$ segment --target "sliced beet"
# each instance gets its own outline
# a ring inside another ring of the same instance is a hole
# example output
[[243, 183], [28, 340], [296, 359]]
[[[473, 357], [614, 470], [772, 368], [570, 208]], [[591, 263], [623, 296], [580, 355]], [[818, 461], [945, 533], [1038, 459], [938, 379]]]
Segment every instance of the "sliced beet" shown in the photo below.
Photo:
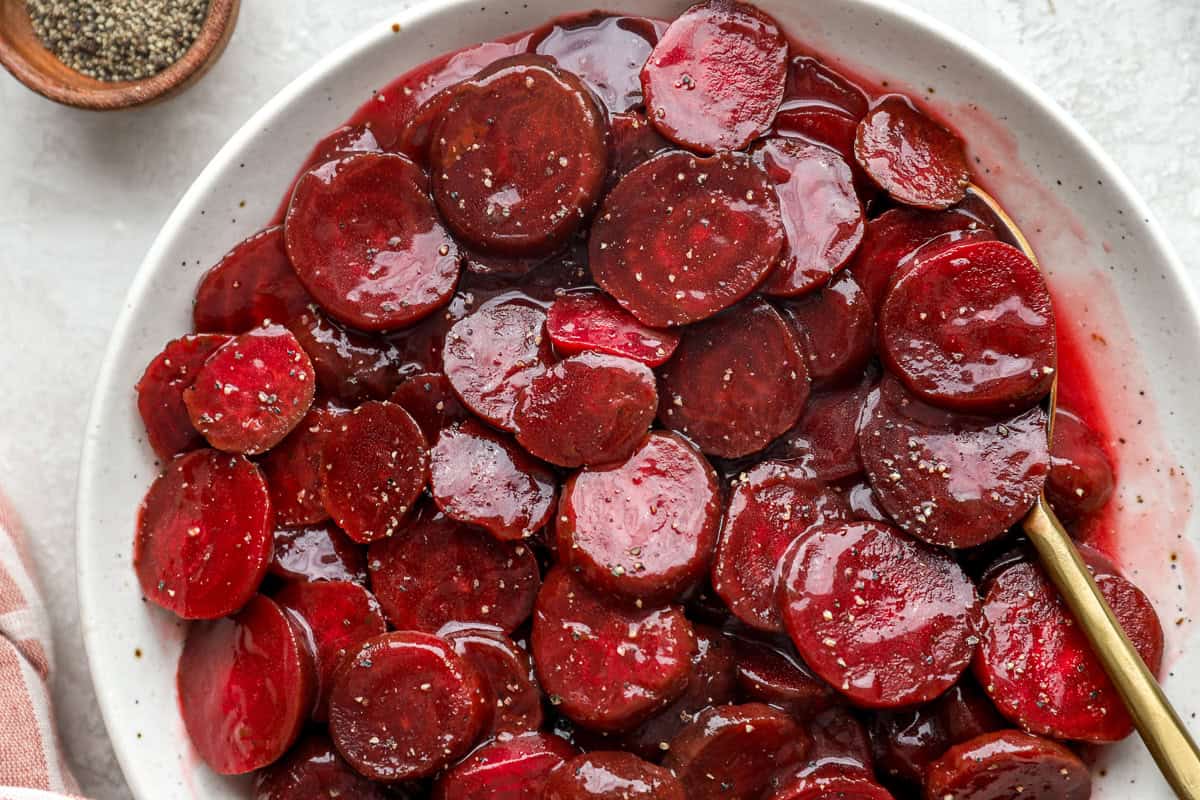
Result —
[[327, 410], [313, 407], [290, 434], [262, 459], [259, 465], [267, 481], [277, 525], [284, 526], [310, 525], [329, 518], [323, 503], [320, 489], [322, 456], [325, 438], [335, 423], [335, 415]]
[[875, 326], [873, 311], [862, 289], [850, 274], [842, 273], [817, 292], [803, 298], [786, 302], [783, 306], [784, 313], [795, 326], [803, 341], [810, 377], [815, 387], [826, 388], [859, 381], [872, 354]]
[[868, 521], [826, 525], [799, 537], [784, 558], [780, 598], [785, 626], [802, 659], [821, 677], [860, 706], [874, 708], [903, 706], [930, 700], [949, 688], [969, 665], [978, 642], [979, 603], [974, 584], [951, 557], [886, 525]]
[[659, 153], [676, 148], [675, 145], [664, 138], [642, 112], [638, 111], [612, 114], [610, 118], [609, 169], [609, 183], [613, 184], [630, 171]]
[[360, 153], [321, 165], [299, 178], [286, 216], [285, 233], [288, 253], [300, 280], [326, 313], [351, 327], [372, 331], [397, 329], [421, 319], [450, 300], [459, 276], [459, 248], [444, 229], [428, 192], [424, 173], [406, 157], [382, 153]]
[[615, 751], [600, 751], [578, 756], [565, 764], [551, 775], [544, 788], [543, 800], [687, 800], [682, 785], [674, 775], [665, 769], [645, 761], [633, 754]]
[[501, 542], [484, 531], [452, 520], [429, 505], [423, 505], [413, 519], [392, 537], [371, 544], [368, 555], [371, 583], [391, 624], [397, 629], [436, 632], [449, 622], [476, 622], [496, 625], [509, 633], [530, 616], [539, 585], [538, 564], [527, 546], [519, 542]]
[[204, 439], [192, 424], [182, 394], [194, 381], [203, 364], [212, 353], [230, 340], [229, 336], [218, 334], [199, 334], [186, 336], [170, 341], [150, 363], [136, 385], [138, 409], [146, 431], [148, 442], [160, 459], [169, 459], [181, 452], [204, 446]]
[[403, 408], [388, 402], [371, 401], [359, 406], [350, 413], [338, 416], [325, 441], [323, 457], [322, 499], [333, 520], [355, 541], [365, 543], [390, 536], [397, 532], [428, 482], [430, 458], [426, 442], [417, 424]]
[[887, 95], [875, 101], [859, 125], [855, 143], [855, 154], [859, 164], [881, 189], [897, 202], [928, 209], [945, 209], [962, 200], [971, 178], [963, 142], [959, 137], [916, 109], [907, 97], [900, 95]]
[[783, 632], [783, 623], [778, 606], [779, 563], [783, 554], [795, 539], [813, 526], [847, 520], [850, 515], [843, 499], [804, 467], [770, 460], [750, 470], [734, 484], [712, 568], [712, 586], [734, 614], [745, 624], [762, 631]]
[[238, 610], [255, 594], [271, 560], [273, 515], [266, 483], [257, 466], [239, 456], [202, 448], [172, 460], [148, 490], [139, 511], [133, 562], [145, 598], [185, 619], [208, 619], [224, 616]]
[[832, 107], [821, 105], [807, 105], [795, 106], [785, 101], [774, 121], [773, 132], [780, 136], [797, 137], [833, 150], [849, 165], [854, 178], [854, 184], [860, 198], [865, 201], [874, 196], [878, 191], [858, 166], [854, 154], [854, 144], [859, 119]]
[[805, 294], [819, 288], [847, 264], [857, 249], [863, 237], [865, 214], [855, 189], [850, 165], [836, 152], [830, 148], [793, 137], [771, 137], [755, 145], [753, 153], [773, 183], [779, 200], [786, 240], [779, 262], [762, 285], [762, 291], [768, 294], [790, 296]]
[[264, 596], [256, 595], [236, 616], [199, 623], [190, 627], [179, 662], [177, 680], [180, 710], [192, 744], [205, 763], [219, 774], [243, 774], [266, 766], [279, 758], [296, 741], [312, 707], [316, 683], [312, 656], [297, 629], [279, 605]]
[[776, 22], [757, 8], [728, 0], [709, 0], [690, 8], [672, 22], [646, 61], [640, 77], [649, 116], [666, 137], [697, 152], [710, 153], [720, 150], [739, 150], [768, 130], [783, 97], [786, 83], [788, 43]]
[[441, 121], [455, 95], [457, 84], [448, 87], [434, 94], [414, 110], [399, 130], [394, 151], [408, 157], [428, 170], [430, 150], [435, 129]]
[[681, 325], [704, 319], [736, 303], [759, 285], [776, 263], [785, 239], [778, 198], [767, 175], [749, 156], [727, 152], [703, 159], [685, 152], [667, 152], [650, 159], [626, 174], [606, 197], [589, 238], [589, 261], [596, 282], [644, 324], [654, 327]]
[[396, 348], [382, 339], [346, 330], [313, 308], [296, 316], [288, 326], [312, 361], [318, 386], [324, 394], [350, 404], [356, 404], [370, 399], [383, 400], [394, 390], [399, 377], [400, 355]]
[[389, 800], [390, 796], [383, 787], [356, 773], [340, 756], [327, 736], [320, 733], [312, 733], [299, 742], [285, 757], [257, 773], [255, 780], [255, 800], [324, 800], [341, 797], [357, 800]]
[[1049, 467], [1045, 412], [1037, 406], [1014, 417], [999, 419], [968, 416], [930, 407], [906, 392], [896, 379], [886, 376], [878, 388], [871, 392], [863, 411], [858, 440], [863, 467], [882, 508], [907, 532], [933, 544], [958, 548], [975, 546], [997, 538], [1025, 515], [1040, 491]]
[[836, 691], [823, 680], [815, 675], [789, 646], [737, 635], [733, 638], [736, 655], [736, 672], [739, 691], [747, 699], [767, 704], [784, 711], [796, 718], [807, 720], [840, 702]]
[[553, 511], [557, 482], [549, 468], [529, 456], [507, 437], [490, 430], [471, 419], [442, 431], [432, 451], [431, 466], [431, 493], [439, 508], [449, 517], [484, 528], [494, 537], [501, 540], [519, 540], [530, 537], [548, 522]]
[[458, 654], [476, 667], [490, 691], [495, 707], [491, 732], [502, 735], [540, 729], [543, 719], [542, 695], [534, 675], [530, 657], [498, 628], [484, 625], [452, 623], [439, 631], [438, 635], [450, 642]]
[[789, 65], [785, 97], [781, 111], [796, 108], [821, 107], [838, 111], [856, 120], [861, 119], [868, 110], [868, 99], [862, 90], [848, 79], [817, 59], [810, 56], [798, 55], [792, 59]]
[[385, 633], [368, 640], [346, 655], [335, 675], [329, 701], [329, 732], [339, 752], [360, 774], [378, 781], [393, 782], [430, 776], [467, 753], [490, 722], [492, 711], [481, 676], [445, 642], [434, 635], [410, 631]]
[[390, 399], [392, 403], [399, 405], [409, 412], [421, 429], [428, 442], [435, 442], [441, 429], [468, 418], [469, 414], [454, 393], [446, 376], [441, 373], [422, 372], [408, 376], [397, 386]]
[[1055, 413], [1051, 451], [1051, 466], [1045, 488], [1047, 497], [1060, 517], [1074, 519], [1099, 510], [1107, 503], [1113, 492], [1115, 481], [1113, 466], [1099, 434], [1075, 413], [1060, 406]]
[[760, 299], [751, 301], [713, 320], [688, 328], [674, 357], [660, 370], [660, 420], [667, 426], [688, 436], [706, 453], [731, 459], [757, 452], [797, 423], [809, 394], [809, 376], [801, 344], [794, 330], [772, 306]]
[[817, 479], [828, 482], [851, 477], [861, 472], [856, 439], [859, 421], [863, 407], [873, 387], [873, 381], [869, 378], [856, 387], [817, 392], [810, 396], [799, 422], [772, 446], [771, 453], [777, 458], [796, 461]]
[[848, 770], [858, 768], [869, 774], [873, 773], [873, 760], [868, 733], [856, 716], [844, 706], [837, 706], [824, 710], [808, 719], [805, 726], [813, 742], [809, 755], [809, 765], [823, 765], [836, 764]]
[[609, 15], [600, 11], [577, 17], [569, 17], [553, 25], [537, 43], [535, 49], [537, 53], [551, 57], [560, 68], [578, 75], [612, 113], [625, 112], [642, 105], [641, 70], [659, 37], [658, 31], [651, 20], [641, 17]]
[[679, 343], [679, 333], [655, 329], [643, 325], [608, 295], [594, 289], [564, 294], [551, 305], [547, 314], [546, 329], [556, 349], [563, 354], [570, 355], [591, 351], [634, 359], [652, 367], [660, 366], [671, 357]]
[[674, 599], [701, 579], [708, 570], [720, 523], [720, 492], [715, 473], [696, 449], [676, 434], [654, 432], [645, 437], [635, 452], [624, 463], [583, 469], [565, 484], [557, 521], [558, 557], [596, 590], [616, 593], [624, 597], [662, 601]]
[[787, 781], [772, 793], [766, 796], [764, 800], [893, 800], [893, 796], [863, 771], [834, 764], [827, 764], [810, 771], [805, 771]]
[[282, 226], [275, 226], [255, 234], [237, 245], [203, 276], [196, 292], [193, 310], [194, 329], [201, 332], [240, 334], [270, 322], [284, 324], [305, 309], [313, 300], [298, 280], [286, 252]]
[[696, 643], [692, 626], [676, 607], [622, 606], [606, 595], [596, 592], [574, 578], [566, 568], [557, 567], [547, 575], [537, 601], [532, 632], [532, 652], [539, 681], [558, 711], [584, 727], [613, 732], [633, 727], [681, 696], [687, 687]]
[[841, 488], [851, 512], [853, 518], [865, 521], [875, 521], [890, 524], [894, 524], [893, 520], [881, 507], [875, 494], [868, 481], [863, 476]]
[[285, 579], [302, 580], [330, 580], [349, 581], [365, 585], [367, 581], [366, 555], [364, 549], [331, 523], [326, 522], [315, 525], [276, 530], [274, 534], [274, 558], [269, 572]]
[[973, 800], [1005, 800], [1017, 796], [1058, 800], [1086, 800], [1091, 797], [1091, 779], [1087, 765], [1074, 753], [1059, 743], [1017, 731], [1002, 731], [982, 736], [954, 747], [930, 767], [926, 780], [926, 795], [932, 798], [969, 797]]
[[563, 739], [551, 734], [536, 732], [529, 732], [513, 737], [496, 739], [480, 748], [439, 778], [433, 787], [432, 800], [541, 800], [543, 788], [550, 777], [577, 754], [577, 750]]

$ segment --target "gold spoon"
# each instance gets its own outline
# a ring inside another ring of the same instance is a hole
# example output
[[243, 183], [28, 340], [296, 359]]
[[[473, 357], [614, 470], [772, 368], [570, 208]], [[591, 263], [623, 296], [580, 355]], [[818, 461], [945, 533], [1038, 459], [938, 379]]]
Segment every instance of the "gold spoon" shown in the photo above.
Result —
[[[1103, 597], [1070, 538], [1048, 503], [1043, 491], [1023, 522], [1023, 528], [1039, 553], [1041, 563], [1072, 611], [1128, 710], [1142, 738], [1162, 773], [1177, 795], [1184, 800], [1200, 800], [1200, 751], [1154, 677], [1140, 657]], [[1019, 248], [1040, 268], [1040, 264], [1031, 246], [1016, 224], [993, 197], [973, 183], [967, 193], [985, 205], [1007, 232], [1009, 242]], [[1050, 395], [1048, 434], [1052, 434], [1057, 398], [1057, 374]]]

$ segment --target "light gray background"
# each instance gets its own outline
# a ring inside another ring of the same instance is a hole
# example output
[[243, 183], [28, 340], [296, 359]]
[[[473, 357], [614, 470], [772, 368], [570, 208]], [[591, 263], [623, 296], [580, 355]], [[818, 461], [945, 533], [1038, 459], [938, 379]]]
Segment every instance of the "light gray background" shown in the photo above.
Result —
[[[112, 755], [95, 702], [80, 639], [74, 579], [73, 526], [77, 461], [95, 373], [125, 290], [157, 230], [183, 191], [222, 143], [271, 95], [321, 56], [395, 6], [361, 0], [249, 0], [225, 56], [197, 87], [159, 107], [104, 116], [62, 108], [34, 95], [0, 72], [0, 378], [0, 484], [26, 523], [54, 622], [58, 664], [55, 687], [61, 733], [84, 791], [99, 800], [129, 796]], [[912, 0], [914, 4], [975, 38], [1043, 87], [1081, 121], [1131, 177], [1158, 216], [1195, 279], [1200, 279], [1200, 5], [1196, 0]]]

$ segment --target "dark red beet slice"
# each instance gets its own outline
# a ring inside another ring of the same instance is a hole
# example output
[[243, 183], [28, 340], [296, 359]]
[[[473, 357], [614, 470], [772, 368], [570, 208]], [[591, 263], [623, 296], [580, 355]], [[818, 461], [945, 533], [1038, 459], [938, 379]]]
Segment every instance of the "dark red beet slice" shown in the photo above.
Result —
[[726, 514], [712, 569], [712, 587], [744, 624], [763, 631], [783, 632], [783, 624], [778, 605], [779, 562], [785, 551], [795, 539], [813, 526], [847, 520], [850, 515], [843, 499], [802, 466], [768, 460], [746, 473], [735, 483]]
[[596, 282], [644, 324], [654, 327], [681, 325], [704, 319], [737, 302], [757, 287], [776, 264], [785, 239], [778, 198], [766, 173], [747, 155], [726, 153], [703, 159], [684, 152], [668, 152], [654, 157], [627, 173], [607, 196], [589, 238], [589, 262]]
[[311, 639], [314, 650], [318, 679], [318, 698], [313, 716], [318, 721], [328, 718], [328, 699], [334, 673], [349, 650], [356, 649], [363, 641], [386, 632], [386, 625], [379, 603], [372, 594], [359, 584], [343, 581], [327, 581], [291, 581], [273, 597], [279, 605], [295, 614], [302, 622]]
[[579, 756], [565, 764], [551, 775], [544, 788], [542, 800], [687, 800], [682, 785], [673, 774], [630, 753], [610, 751], [598, 751]]
[[549, 468], [529, 456], [508, 438], [486, 428], [472, 419], [443, 430], [432, 451], [431, 493], [439, 508], [449, 517], [484, 528], [494, 537], [501, 540], [520, 540], [531, 536], [549, 521], [555, 500], [556, 478]]
[[335, 675], [329, 702], [330, 735], [341, 754], [359, 773], [375, 780], [393, 782], [430, 776], [467, 753], [490, 722], [492, 711], [482, 679], [474, 668], [454, 652], [449, 644], [434, 635], [408, 631], [381, 634], [346, 655]]
[[842, 273], [820, 291], [807, 297], [785, 303], [783, 311], [796, 327], [803, 341], [810, 376], [814, 386], [825, 388], [859, 380], [872, 353], [875, 324], [872, 308], [861, 288], [850, 274]]
[[433, 138], [430, 153], [434, 197], [449, 227], [471, 247], [514, 256], [553, 252], [566, 242], [599, 200], [607, 170], [607, 127], [605, 115], [579, 77], [556, 67], [552, 58], [527, 54], [497, 61], [469, 80], [458, 85]]
[[951, 557], [881, 523], [855, 522], [817, 528], [799, 538], [785, 556], [780, 598], [785, 626], [802, 659], [821, 677], [859, 705], [872, 708], [903, 706], [930, 700], [949, 688], [969, 665], [978, 642], [979, 604], [973, 583]]
[[890, 524], [894, 524], [893, 520], [882, 509], [868, 481], [864, 478], [860, 478], [842, 489], [844, 497], [849, 505], [853, 518], [865, 521], [875, 521]]
[[1036, 407], [1014, 417], [999, 420], [957, 414], [928, 406], [907, 393], [894, 378], [886, 377], [865, 404], [858, 439], [861, 461], [880, 505], [907, 532], [933, 544], [957, 548], [975, 546], [999, 537], [1026, 514], [1042, 488], [1049, 465], [1045, 412]]
[[662, 136], [640, 110], [630, 112], [613, 114], [610, 118], [609, 183], [613, 184], [630, 171], [659, 153], [676, 147]]
[[[975, 674], [1001, 713], [1033, 733], [1092, 742], [1113, 742], [1128, 736], [1133, 726], [1127, 711], [1061, 597], [1034, 563], [1017, 562], [993, 578], [983, 606], [987, 627], [975, 665]], [[1150, 670], [1157, 671], [1161, 664], [1163, 642], [1161, 624], [1147, 596], [1122, 577], [1100, 569], [1095, 577], [1098, 586]]]
[[183, 399], [183, 393], [193, 382], [202, 365], [215, 350], [230, 341], [230, 337], [217, 334], [188, 335], [168, 342], [161, 353], [152, 360], [136, 385], [138, 409], [145, 427], [148, 441], [160, 459], [168, 459], [181, 452], [203, 446], [205, 441], [193, 426]]
[[267, 453], [259, 464], [267, 481], [277, 526], [309, 525], [329, 518], [320, 493], [322, 455], [325, 438], [336, 421], [333, 412], [314, 407], [285, 439]]
[[276, 226], [257, 233], [237, 245], [203, 276], [197, 289], [193, 310], [194, 325], [197, 331], [239, 334], [269, 322], [285, 323], [304, 310], [313, 300], [296, 277], [284, 245], [283, 227]]
[[543, 722], [542, 695], [536, 681], [529, 656], [498, 628], [473, 624], [460, 624], [454, 623], [443, 628], [438, 635], [450, 642], [458, 654], [477, 668], [495, 701], [495, 709], [491, 732], [501, 734], [538, 730]]
[[549, 339], [545, 334], [546, 313], [540, 306], [518, 296], [502, 295], [485, 303], [472, 313], [455, 323], [446, 335], [443, 357], [445, 375], [465, 406], [493, 425], [510, 431], [514, 429], [513, 415], [520, 390], [526, 386], [550, 364], [553, 358]]
[[559, 559], [598, 591], [613, 592], [628, 598], [671, 600], [699, 581], [708, 570], [720, 523], [720, 492], [715, 473], [701, 455], [682, 438], [670, 433], [654, 432], [645, 437], [635, 453], [623, 463], [581, 470], [565, 484], [556, 527]]
[[750, 704], [715, 707], [701, 714], [676, 737], [664, 763], [682, 782], [689, 800], [753, 800], [760, 797], [773, 774], [802, 760], [812, 744], [808, 736], [786, 713], [761, 704]]
[[588, 351], [594, 351], [634, 359], [652, 367], [660, 366], [670, 358], [679, 343], [679, 333], [650, 328], [642, 324], [608, 295], [598, 291], [587, 290], [564, 294], [551, 305], [547, 314], [546, 329], [556, 349], [563, 354], [572, 355]]
[[326, 438], [323, 455], [322, 499], [333, 520], [355, 541], [365, 543], [390, 536], [397, 532], [428, 482], [430, 458], [425, 439], [416, 423], [404, 409], [391, 403], [371, 401], [338, 418]]
[[814, 743], [809, 753], [809, 764], [814, 765], [836, 764], [848, 770], [858, 768], [870, 775], [873, 771], [873, 761], [869, 736], [861, 722], [844, 706], [836, 706], [823, 711], [808, 720], [805, 727]]
[[893, 800], [892, 795], [860, 770], [827, 763], [811, 771], [805, 771], [788, 781], [780, 788], [766, 796], [765, 800]]
[[266, 483], [257, 467], [240, 456], [203, 448], [171, 460], [147, 492], [140, 509], [132, 559], [144, 596], [154, 603], [186, 619], [208, 619], [227, 615], [242, 607], [256, 592], [271, 560], [273, 516]]
[[713, 320], [688, 328], [674, 357], [660, 370], [660, 420], [667, 426], [693, 439], [705, 453], [733, 459], [757, 452], [797, 423], [809, 394], [809, 376], [801, 345], [794, 330], [773, 307], [759, 298]]
[[861, 119], [868, 111], [868, 100], [863, 91], [845, 77], [813, 57], [801, 55], [793, 58], [789, 66], [785, 97], [781, 111], [797, 108], [821, 107], [838, 111], [856, 120]]
[[319, 166], [299, 178], [286, 216], [285, 235], [288, 252], [299, 279], [327, 313], [343, 323], [362, 330], [379, 331], [399, 328], [423, 318], [450, 300], [459, 276], [458, 247], [442, 226], [427, 190], [427, 180], [419, 167], [403, 156], [380, 153], [361, 153]]
[[786, 101], [776, 117], [773, 127], [774, 134], [789, 137], [798, 137], [833, 150], [849, 165], [854, 179], [854, 184], [860, 198], [864, 202], [876, 195], [878, 190], [857, 164], [854, 154], [854, 143], [859, 119], [846, 115], [843, 111], [821, 105], [805, 105], [794, 107]]
[[855, 155], [860, 166], [895, 202], [930, 209], [945, 209], [963, 199], [970, 175], [963, 143], [958, 137], [915, 108], [906, 96], [888, 95], [876, 100], [859, 125], [855, 143]]
[[538, 565], [530, 549], [522, 543], [501, 542], [484, 531], [456, 522], [429, 505], [423, 505], [414, 518], [391, 538], [373, 543], [367, 553], [372, 585], [390, 622], [396, 629], [435, 632], [450, 622], [476, 622], [494, 624], [509, 633], [530, 616], [539, 585]]
[[850, 260], [862, 240], [865, 215], [854, 186], [850, 166], [838, 153], [827, 147], [791, 137], [771, 137], [756, 145], [753, 152], [773, 183], [779, 199], [786, 240], [780, 260], [761, 287], [766, 294], [791, 296], [805, 294], [823, 285]]
[[390, 796], [383, 787], [358, 774], [342, 759], [326, 735], [314, 732], [302, 740], [283, 758], [257, 773], [255, 781], [255, 800], [328, 800], [332, 798], [352, 798], [356, 800], [389, 800]]
[[640, 77], [648, 113], [664, 136], [697, 152], [710, 153], [720, 150], [739, 150], [768, 130], [784, 95], [787, 71], [788, 42], [774, 20], [751, 6], [727, 0], [711, 0], [691, 7], [672, 22], [645, 63]]
[[1045, 488], [1047, 497], [1060, 517], [1072, 519], [1097, 511], [1107, 503], [1113, 492], [1115, 481], [1113, 466], [1098, 433], [1076, 414], [1060, 406], [1055, 413], [1051, 451], [1051, 466]]
[[786, 712], [798, 719], [808, 719], [840, 702], [837, 693], [824, 681], [817, 677], [787, 645], [777, 646], [768, 642], [737, 635], [733, 640], [735, 644], [737, 682], [740, 693], [748, 699], [768, 704]]
[[288, 326], [312, 361], [318, 385], [324, 394], [355, 405], [368, 399], [385, 400], [397, 385], [401, 354], [384, 340], [346, 330], [331, 321], [314, 308], [299, 314]]
[[977, 800], [1007, 800], [1014, 797], [1044, 798], [1048, 800], [1086, 800], [1091, 797], [1091, 779], [1087, 766], [1070, 750], [1058, 743], [1017, 731], [1002, 731], [982, 736], [954, 747], [929, 768], [926, 786], [927, 796], [932, 798], [967, 797]]
[[444, 116], [455, 94], [457, 83], [436, 93], [415, 109], [399, 131], [394, 151], [406, 156], [428, 169], [430, 151], [434, 131]]
[[519, 396], [514, 418], [517, 427], [516, 440], [533, 455], [560, 466], [569, 467], [615, 462], [628, 458], [641, 443], [655, 418], [658, 402], [655, 378], [649, 367], [631, 359], [599, 353], [585, 352], [560, 361], [532, 380]]
[[696, 646], [693, 628], [678, 608], [623, 607], [575, 579], [566, 568], [559, 567], [547, 574], [536, 604], [532, 633], [532, 652], [539, 681], [558, 711], [583, 726], [604, 731], [626, 730], [647, 719], [686, 691]]
[[420, 372], [405, 378], [397, 387], [390, 400], [410, 413], [421, 429], [427, 441], [435, 442], [441, 429], [468, 418], [469, 414], [454, 393], [446, 376], [441, 373]]
[[771, 454], [777, 458], [796, 461], [817, 479], [828, 482], [851, 477], [861, 472], [856, 437], [862, 409], [873, 386], [873, 381], [869, 378], [858, 387], [814, 393], [809, 399], [800, 421], [771, 447]]
[[193, 425], [216, 449], [249, 454], [264, 452], [280, 442], [303, 419], [313, 401], [315, 386], [312, 364], [293, 335], [286, 328], [271, 324], [236, 337], [212, 353], [198, 372], [194, 383], [183, 392], [183, 400]]
[[642, 90], [640, 72], [658, 39], [658, 32], [651, 20], [641, 17], [618, 16], [594, 12], [588, 15], [560, 21], [548, 30], [536, 45], [536, 53], [552, 57], [560, 68], [578, 75], [595, 93], [611, 113], [624, 112], [642, 105]]
[[266, 766], [279, 758], [297, 739], [313, 705], [315, 684], [312, 656], [285, 612], [266, 596], [256, 595], [237, 616], [195, 624], [190, 629], [180, 658], [177, 677], [180, 710], [191, 742], [202, 759], [218, 774], [243, 774]]
[[529, 732], [510, 738], [498, 738], [475, 751], [471, 756], [440, 777], [433, 787], [432, 800], [541, 800], [543, 788], [549, 777], [577, 754], [577, 749], [558, 736], [539, 732]]
[[274, 537], [274, 558], [269, 572], [285, 579], [304, 580], [332, 580], [349, 581], [365, 585], [367, 581], [366, 555], [363, 548], [329, 522], [310, 526], [276, 530]]

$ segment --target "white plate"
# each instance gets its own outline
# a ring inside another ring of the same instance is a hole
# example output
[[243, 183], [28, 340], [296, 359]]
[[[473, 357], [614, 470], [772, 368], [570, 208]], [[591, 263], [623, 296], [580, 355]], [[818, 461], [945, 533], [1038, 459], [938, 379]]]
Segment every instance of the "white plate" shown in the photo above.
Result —
[[[878, 80], [927, 96], [965, 134], [980, 173], [1031, 236], [1050, 272], [1061, 307], [1080, 305], [1072, 314], [1102, 388], [1121, 461], [1120, 522], [1126, 567], [1154, 598], [1169, 631], [1167, 688], [1187, 720], [1200, 708], [1200, 649], [1183, 649], [1186, 627], [1172, 624], [1191, 610], [1180, 588], [1194, 565], [1190, 544], [1200, 538], [1184, 474], [1200, 474], [1200, 436], [1185, 415], [1200, 396], [1200, 334], [1196, 309], [1181, 266], [1141, 200], [1098, 146], [1049, 99], [967, 38], [921, 15], [878, 0], [763, 0], [760, 5], [779, 19], [794, 37]], [[318, 137], [339, 125], [373, 90], [436, 54], [538, 25], [554, 14], [592, 8], [590, 1], [448, 0], [401, 10], [329, 56], [288, 86], [242, 127], [198, 177], [162, 229], [132, 285], [102, 367], [84, 445], [78, 507], [78, 577], [84, 638], [100, 705], [126, 778], [138, 799], [247, 797], [246, 781], [220, 778], [196, 762], [177, 712], [173, 675], [184, 626], [143, 601], [129, 560], [137, 506], [157, 468], [134, 407], [133, 384], [164, 342], [188, 330], [193, 289], [202, 271], [267, 218]], [[1171, 798], [1137, 739], [1101, 752], [1096, 798]], [[612, 0], [611, 9], [671, 17], [687, 5], [675, 0]]]

